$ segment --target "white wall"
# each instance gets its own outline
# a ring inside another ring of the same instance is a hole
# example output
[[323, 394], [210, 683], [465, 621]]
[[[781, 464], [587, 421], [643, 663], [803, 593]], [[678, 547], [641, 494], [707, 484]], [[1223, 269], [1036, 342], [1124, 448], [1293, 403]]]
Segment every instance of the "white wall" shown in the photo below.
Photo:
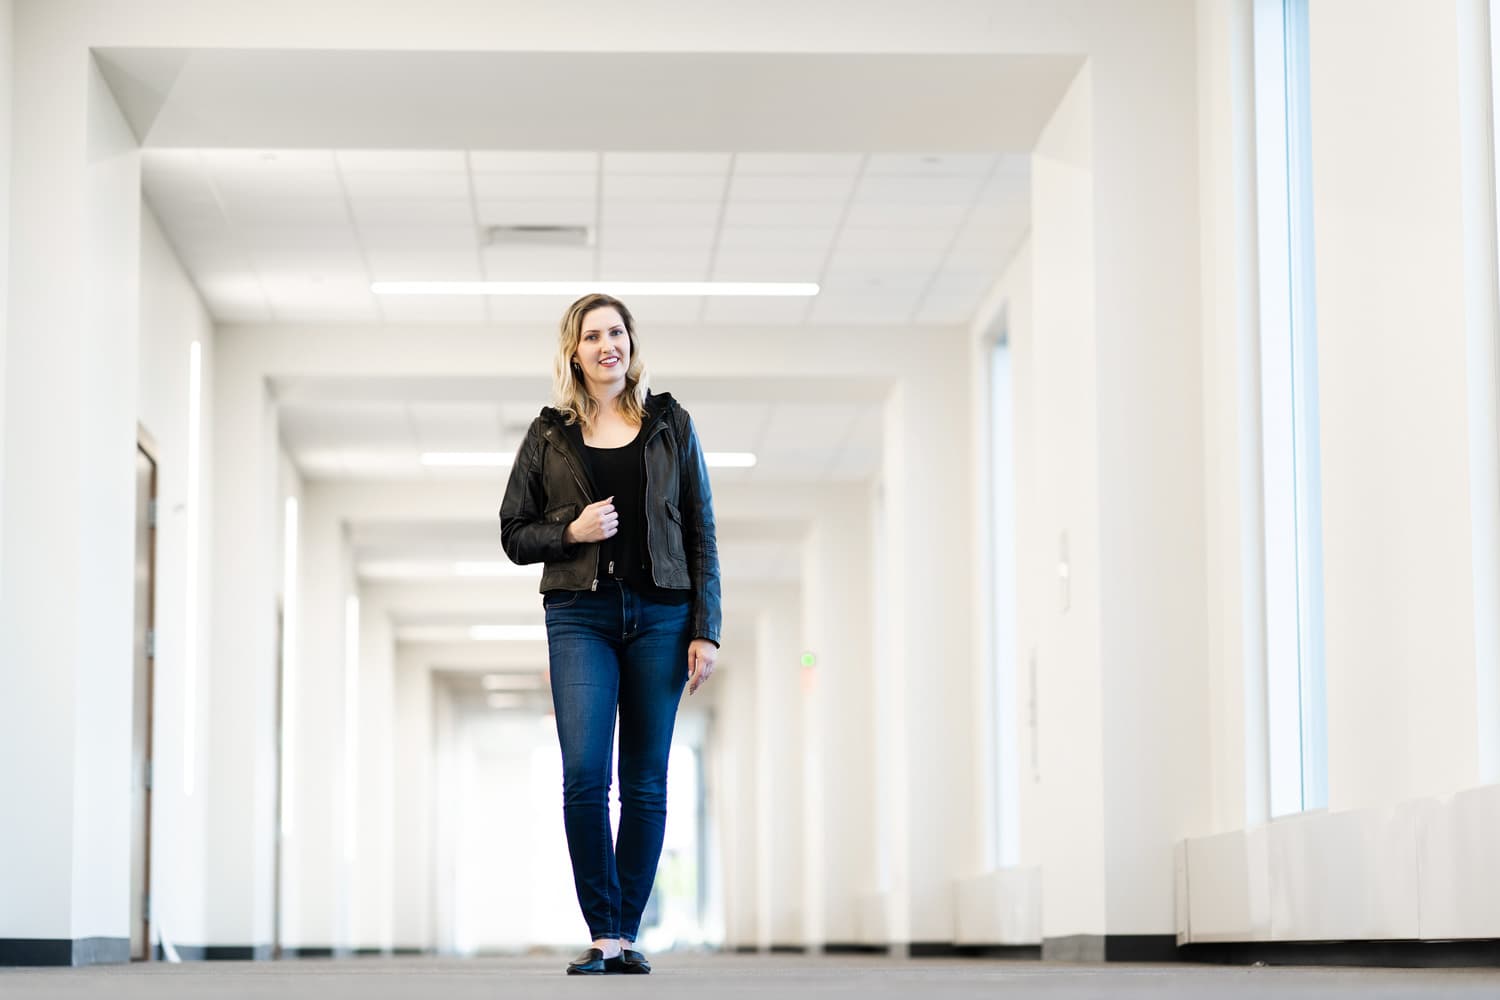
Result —
[[863, 484], [830, 490], [804, 543], [801, 617], [805, 648], [816, 657], [809, 689], [805, 690], [802, 742], [804, 757], [804, 939], [813, 948], [824, 943], [849, 944], [858, 942], [856, 915], [860, 897], [876, 887], [875, 839], [870, 828], [875, 806], [874, 786], [880, 778], [873, 763], [874, 699], [871, 673], [874, 590], [868, 541], [872, 532], [869, 489]]
[[352, 897], [353, 924], [351, 945], [357, 949], [384, 949], [392, 947], [394, 850], [394, 829], [397, 809], [420, 808], [423, 802], [409, 803], [395, 796], [395, 757], [396, 691], [395, 641], [389, 614], [360, 594], [360, 681], [359, 685], [357, 833]]
[[128, 937], [128, 921], [132, 604], [139, 188], [133, 141], [90, 59], [72, 60], [68, 73], [53, 72], [66, 44], [37, 34], [36, 8], [23, 7], [14, 20], [9, 227], [10, 244], [26, 250], [10, 256], [3, 426], [5, 471], [0, 526], [0, 657], [7, 694], [0, 725], [9, 808], [28, 822], [7, 824], [0, 847], [27, 864], [7, 868], [0, 885], [0, 936], [22, 938]]
[[[13, 0], [0, 0], [0, 518], [3, 518], [5, 469], [4, 452], [5, 404], [5, 361], [7, 350], [9, 324], [8, 291], [10, 283], [9, 264], [11, 235], [10, 230], [11, 118], [13, 62], [12, 41]], [[4, 533], [0, 531], [0, 558], [3, 558]]]
[[386, 820], [392, 827], [393, 875], [392, 947], [399, 949], [426, 949], [436, 945], [432, 917], [433, 881], [432, 825], [433, 815], [433, 717], [432, 686], [425, 662], [405, 645], [398, 645], [395, 655], [395, 692], [393, 810]]
[[[154, 218], [144, 207], [141, 224], [139, 421], [156, 442], [158, 453], [158, 509], [155, 612], [156, 627], [152, 882], [153, 912], [157, 931], [175, 944], [204, 941], [202, 885], [205, 843], [202, 783], [191, 797], [185, 788], [189, 765], [201, 774], [206, 762], [208, 742], [204, 726], [188, 720], [189, 712], [201, 720], [209, 706], [207, 666], [210, 647], [206, 618], [213, 583], [202, 570], [211, 544], [208, 475], [200, 468], [197, 496], [189, 488], [189, 377], [191, 344], [200, 344], [202, 374], [200, 460], [206, 458], [212, 409], [211, 384], [213, 333], [210, 317]], [[196, 613], [189, 597], [192, 524], [197, 527]], [[183, 702], [192, 694], [191, 708]]]
[[756, 628], [755, 698], [756, 710], [756, 794], [758, 902], [758, 943], [762, 948], [803, 942], [803, 774], [800, 766], [803, 706], [799, 662], [802, 645], [802, 626], [798, 591], [791, 588], [762, 613]]
[[1205, 495], [1206, 653], [1210, 694], [1211, 830], [1226, 831], [1265, 821], [1269, 817], [1263, 557], [1260, 541], [1262, 530], [1259, 353], [1252, 32], [1249, 2], [1199, 2], [1199, 67], [1201, 260]]
[[[1494, 510], [1475, 506], [1470, 475], [1494, 473], [1471, 466], [1471, 437], [1493, 457], [1497, 438], [1493, 414], [1494, 368], [1471, 384], [1467, 370], [1473, 336], [1493, 338], [1494, 269], [1468, 266], [1474, 228], [1493, 246], [1492, 193], [1461, 182], [1481, 152], [1464, 132], [1460, 41], [1484, 26], [1462, 22], [1480, 4], [1396, 0], [1380, 19], [1352, 0], [1326, 0], [1310, 6], [1312, 140], [1322, 455], [1330, 808], [1341, 809], [1451, 792], [1480, 781], [1479, 716], [1500, 712], [1500, 705], [1478, 701], [1479, 677], [1493, 666], [1478, 662], [1477, 637], [1499, 612], [1491, 584], [1475, 585], [1494, 571]], [[1471, 408], [1473, 392], [1488, 394], [1487, 406]]]

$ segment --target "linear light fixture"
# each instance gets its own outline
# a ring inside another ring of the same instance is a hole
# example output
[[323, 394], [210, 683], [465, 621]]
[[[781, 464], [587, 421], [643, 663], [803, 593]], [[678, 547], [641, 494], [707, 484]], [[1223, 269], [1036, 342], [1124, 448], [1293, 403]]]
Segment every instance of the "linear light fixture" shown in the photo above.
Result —
[[[511, 465], [514, 455], [497, 452], [430, 452], [421, 454], [421, 464], [432, 467], [501, 467]], [[711, 468], [746, 468], [755, 466], [757, 462], [756, 454], [747, 452], [705, 452], [705, 462]]]
[[486, 625], [469, 627], [470, 639], [492, 641], [543, 641], [547, 638], [545, 625]]
[[806, 297], [819, 295], [820, 287], [816, 282], [661, 281], [576, 281], [379, 281], [370, 283], [371, 292], [378, 295], [465, 295], [520, 296], [582, 295], [594, 292], [623, 296], [705, 296]]

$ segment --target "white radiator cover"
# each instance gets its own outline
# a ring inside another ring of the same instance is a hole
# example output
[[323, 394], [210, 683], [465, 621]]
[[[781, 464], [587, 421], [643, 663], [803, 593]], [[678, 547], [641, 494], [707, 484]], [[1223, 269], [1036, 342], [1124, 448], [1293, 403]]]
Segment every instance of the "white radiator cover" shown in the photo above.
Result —
[[1001, 869], [956, 882], [956, 945], [1038, 945], [1042, 942], [1041, 913], [1041, 871], [1039, 867]]
[[1500, 938], [1500, 860], [1493, 845], [1500, 844], [1500, 784], [1466, 791], [1447, 799], [1424, 799], [1393, 806], [1335, 813], [1313, 812], [1283, 818], [1250, 830], [1190, 839], [1179, 846], [1177, 857], [1178, 938], [1181, 943], [1239, 941], [1434, 940]]

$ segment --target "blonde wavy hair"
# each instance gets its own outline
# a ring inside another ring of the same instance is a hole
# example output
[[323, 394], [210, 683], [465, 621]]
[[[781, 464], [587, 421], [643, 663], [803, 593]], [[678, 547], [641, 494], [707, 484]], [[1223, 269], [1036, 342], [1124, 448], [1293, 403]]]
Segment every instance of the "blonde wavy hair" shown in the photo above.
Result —
[[573, 366], [572, 359], [581, 341], [584, 319], [590, 311], [603, 307], [614, 308], [619, 314], [625, 327], [630, 345], [630, 361], [626, 372], [624, 389], [617, 398], [617, 405], [621, 413], [634, 423], [643, 423], [648, 385], [646, 371], [641, 357], [634, 319], [629, 309], [620, 300], [602, 293], [590, 293], [570, 304], [561, 321], [558, 349], [554, 362], [554, 406], [565, 418], [568, 424], [579, 422], [589, 429], [597, 417], [599, 405], [589, 394], [582, 372]]

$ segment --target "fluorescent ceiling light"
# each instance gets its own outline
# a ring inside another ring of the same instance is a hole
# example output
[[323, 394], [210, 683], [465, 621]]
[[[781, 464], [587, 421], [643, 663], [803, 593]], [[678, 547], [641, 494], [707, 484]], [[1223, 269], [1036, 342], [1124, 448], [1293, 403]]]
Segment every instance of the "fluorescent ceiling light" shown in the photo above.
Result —
[[812, 282], [655, 281], [380, 281], [371, 283], [371, 291], [378, 295], [471, 295], [516, 296], [579, 295], [597, 292], [621, 296], [756, 296], [806, 297], [819, 295], [819, 284]]
[[470, 627], [469, 632], [470, 639], [490, 641], [543, 641], [547, 638], [545, 625], [487, 625]]
[[483, 677], [481, 682], [486, 691], [529, 691], [538, 688], [538, 676], [534, 674], [516, 674], [490, 674]]
[[421, 455], [421, 464], [429, 466], [490, 467], [511, 465], [515, 456], [509, 454], [496, 452], [428, 452]]
[[748, 468], [756, 465], [757, 459], [755, 453], [743, 452], [706, 452], [705, 461], [708, 467], [731, 468]]

